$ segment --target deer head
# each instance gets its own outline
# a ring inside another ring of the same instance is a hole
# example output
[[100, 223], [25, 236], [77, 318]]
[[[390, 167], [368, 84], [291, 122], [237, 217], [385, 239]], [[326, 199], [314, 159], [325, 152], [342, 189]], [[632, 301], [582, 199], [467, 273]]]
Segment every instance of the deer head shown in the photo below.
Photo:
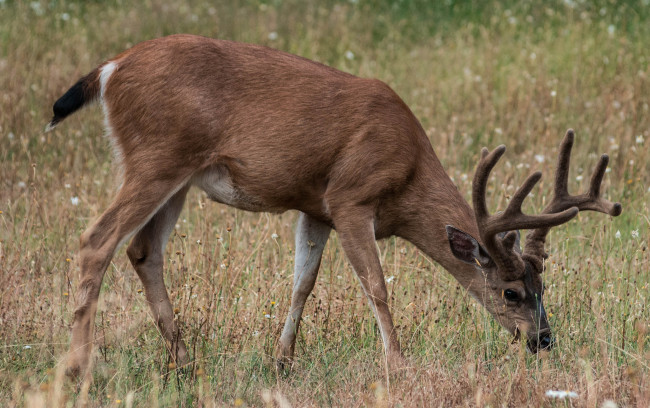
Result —
[[[484, 285], [480, 288], [470, 288], [470, 292], [482, 303], [498, 322], [518, 338], [522, 333], [526, 335], [528, 348], [534, 352], [552, 347], [554, 342], [542, 301], [544, 289], [541, 277], [544, 267], [543, 261], [547, 256], [544, 249], [546, 235], [552, 227], [568, 222], [582, 210], [592, 210], [616, 216], [621, 213], [621, 205], [604, 199], [600, 195], [600, 187], [609, 159], [607, 155], [602, 155], [592, 176], [589, 191], [580, 195], [570, 196], [567, 188], [570, 157], [575, 132], [569, 129], [561, 144], [555, 179], [554, 191], [552, 200], [539, 215], [527, 215], [522, 213], [521, 206], [525, 198], [541, 178], [541, 172], [531, 174], [513, 196], [504, 212], [490, 215], [487, 208], [485, 195], [489, 174], [505, 151], [505, 146], [501, 145], [491, 152], [483, 148], [473, 181], [472, 199], [480, 240], [452, 226], [446, 227], [452, 253], [462, 261], [473, 265], [484, 275]], [[519, 229], [533, 230], [527, 235], [524, 251], [519, 248]]]

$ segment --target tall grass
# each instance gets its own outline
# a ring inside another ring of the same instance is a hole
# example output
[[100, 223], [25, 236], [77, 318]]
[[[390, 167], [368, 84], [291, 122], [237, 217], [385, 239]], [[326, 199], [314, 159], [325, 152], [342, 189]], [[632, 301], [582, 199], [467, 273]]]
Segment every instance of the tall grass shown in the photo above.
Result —
[[[313, 406], [602, 406], [607, 399], [623, 406], [650, 406], [649, 276], [650, 122], [650, 4], [641, 2], [524, 2], [330, 1], [141, 2], [13, 1], [0, 1], [0, 353], [0, 403], [12, 406], [69, 406], [86, 401], [91, 406]], [[494, 173], [489, 194], [492, 209], [502, 209], [509, 195], [532, 170], [541, 169], [546, 177], [525, 204], [527, 212], [539, 211], [549, 196], [557, 147], [566, 127], [577, 129], [569, 189], [585, 189], [599, 153], [608, 152], [612, 160], [604, 184], [605, 196], [623, 203], [624, 213], [615, 219], [588, 212], [550, 233], [545, 302], [559, 344], [551, 353], [528, 355], [439, 267], [404, 240], [390, 239], [379, 243], [394, 318], [412, 369], [387, 381], [383, 374], [380, 336], [365, 299], [333, 233], [327, 247], [313, 297], [308, 300], [292, 373], [287, 379], [276, 375], [272, 355], [290, 299], [295, 214], [251, 214], [212, 203], [198, 190], [192, 190], [166, 251], [165, 280], [196, 365], [183, 374], [170, 367], [161, 337], [150, 318], [141, 285], [121, 250], [105, 276], [96, 323], [93, 381], [80, 389], [63, 379], [60, 366], [67, 347], [78, 272], [76, 260], [79, 234], [107, 207], [118, 187], [98, 108], [90, 108], [69, 119], [53, 133], [42, 134], [54, 101], [76, 80], [104, 60], [141, 40], [182, 32], [268, 45], [314, 59], [360, 76], [380, 78], [396, 89], [422, 122], [441, 161], [467, 199], [479, 148], [505, 143], [510, 149]], [[578, 398], [558, 401], [544, 396], [549, 388], [577, 391]]]

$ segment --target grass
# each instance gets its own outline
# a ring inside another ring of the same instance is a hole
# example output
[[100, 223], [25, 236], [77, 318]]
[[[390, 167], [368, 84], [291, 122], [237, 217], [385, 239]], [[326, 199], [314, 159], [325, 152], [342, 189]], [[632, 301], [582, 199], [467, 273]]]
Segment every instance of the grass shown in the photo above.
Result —
[[[601, 407], [607, 399], [623, 407], [650, 405], [650, 342], [648, 336], [650, 285], [649, 227], [650, 175], [650, 53], [649, 2], [454, 2], [360, 0], [348, 2], [325, 1], [147, 2], [7, 1], [0, 1], [0, 345], [0, 403], [4, 406], [264, 406], [554, 406]], [[611, 154], [610, 169], [604, 181], [605, 196], [623, 203], [624, 214], [614, 219], [588, 212], [550, 233], [545, 303], [559, 345], [549, 354], [527, 355], [444, 271], [407, 242], [395, 238], [378, 242], [386, 276], [390, 276], [391, 309], [412, 369], [387, 381], [383, 374], [381, 339], [368, 305], [333, 233], [327, 247], [313, 297], [308, 301], [292, 374], [287, 379], [275, 375], [272, 355], [291, 296], [294, 212], [272, 215], [247, 213], [209, 202], [199, 190], [192, 190], [166, 251], [165, 280], [196, 364], [187, 374], [169, 368], [161, 337], [149, 316], [141, 285], [121, 249], [105, 276], [96, 323], [94, 381], [80, 390], [62, 378], [62, 359], [67, 349], [76, 288], [78, 235], [108, 206], [117, 188], [108, 142], [102, 136], [102, 119], [98, 108], [84, 110], [52, 133], [42, 134], [54, 101], [76, 80], [105, 59], [142, 40], [178, 32], [185, 32], [268, 45], [314, 59], [360, 76], [381, 78], [398, 92], [422, 122], [441, 161], [467, 199], [479, 149], [505, 143], [510, 149], [495, 171], [490, 193], [492, 209], [503, 209], [507, 197], [533, 169], [541, 169], [546, 176], [525, 205], [528, 212], [540, 211], [548, 196], [557, 147], [566, 128], [577, 129], [569, 189], [586, 189], [590, 171], [602, 151]], [[554, 401], [543, 394], [550, 389], [576, 391], [579, 398]]]

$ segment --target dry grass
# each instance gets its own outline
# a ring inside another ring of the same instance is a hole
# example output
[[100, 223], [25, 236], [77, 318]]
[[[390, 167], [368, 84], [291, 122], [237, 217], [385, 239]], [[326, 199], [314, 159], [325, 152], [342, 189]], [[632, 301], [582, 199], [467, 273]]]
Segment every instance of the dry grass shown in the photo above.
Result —
[[[242, 1], [228, 4], [194, 1], [184, 4], [155, 0], [131, 7], [122, 2], [0, 2], [0, 341], [0, 404], [7, 406], [175, 406], [315, 406], [557, 406], [600, 407], [608, 399], [622, 406], [650, 406], [649, 276], [650, 122], [650, 23], [648, 1], [627, 3], [595, 2], [457, 4], [453, 6], [414, 0], [387, 4], [381, 0], [352, 2]], [[605, 182], [605, 195], [623, 203], [624, 215], [614, 219], [589, 212], [551, 234], [545, 303], [560, 344], [550, 353], [535, 356], [525, 353], [446, 273], [405, 242], [394, 238], [379, 243], [386, 276], [390, 276], [391, 307], [412, 369], [387, 381], [383, 376], [381, 342], [372, 315], [333, 233], [328, 245], [313, 298], [309, 300], [296, 352], [298, 360], [289, 378], [276, 377], [271, 356], [290, 300], [294, 212], [276, 216], [246, 213], [209, 202], [203, 194], [193, 189], [167, 248], [165, 278], [196, 365], [184, 375], [169, 369], [162, 341], [148, 315], [141, 285], [121, 250], [106, 273], [97, 320], [94, 381], [78, 390], [62, 378], [61, 361], [67, 348], [78, 270], [76, 255], [79, 234], [106, 207], [115, 193], [116, 183], [98, 109], [86, 109], [49, 134], [41, 133], [55, 99], [82, 75], [106, 58], [139, 41], [178, 31], [265, 44], [318, 60], [355, 74], [383, 79], [403, 97], [422, 121], [442, 162], [461, 190], [467, 193], [480, 146], [504, 143], [511, 149], [494, 173], [491, 207], [502, 208], [509, 193], [534, 169], [541, 169], [547, 177], [527, 205], [527, 211], [538, 211], [547, 197], [556, 148], [565, 129], [574, 126], [578, 136], [573, 160], [571, 189], [585, 188], [589, 171], [602, 151], [613, 156]], [[544, 396], [549, 388], [577, 391], [578, 399], [556, 400]]]

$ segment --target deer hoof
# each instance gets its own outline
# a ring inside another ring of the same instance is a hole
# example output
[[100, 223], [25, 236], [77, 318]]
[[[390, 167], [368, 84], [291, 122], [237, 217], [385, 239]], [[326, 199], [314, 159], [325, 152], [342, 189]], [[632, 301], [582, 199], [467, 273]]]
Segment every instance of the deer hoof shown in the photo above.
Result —
[[285, 376], [289, 374], [291, 370], [293, 363], [293, 354], [291, 349], [283, 346], [279, 345], [276, 353], [276, 357], [275, 361], [278, 374]]

